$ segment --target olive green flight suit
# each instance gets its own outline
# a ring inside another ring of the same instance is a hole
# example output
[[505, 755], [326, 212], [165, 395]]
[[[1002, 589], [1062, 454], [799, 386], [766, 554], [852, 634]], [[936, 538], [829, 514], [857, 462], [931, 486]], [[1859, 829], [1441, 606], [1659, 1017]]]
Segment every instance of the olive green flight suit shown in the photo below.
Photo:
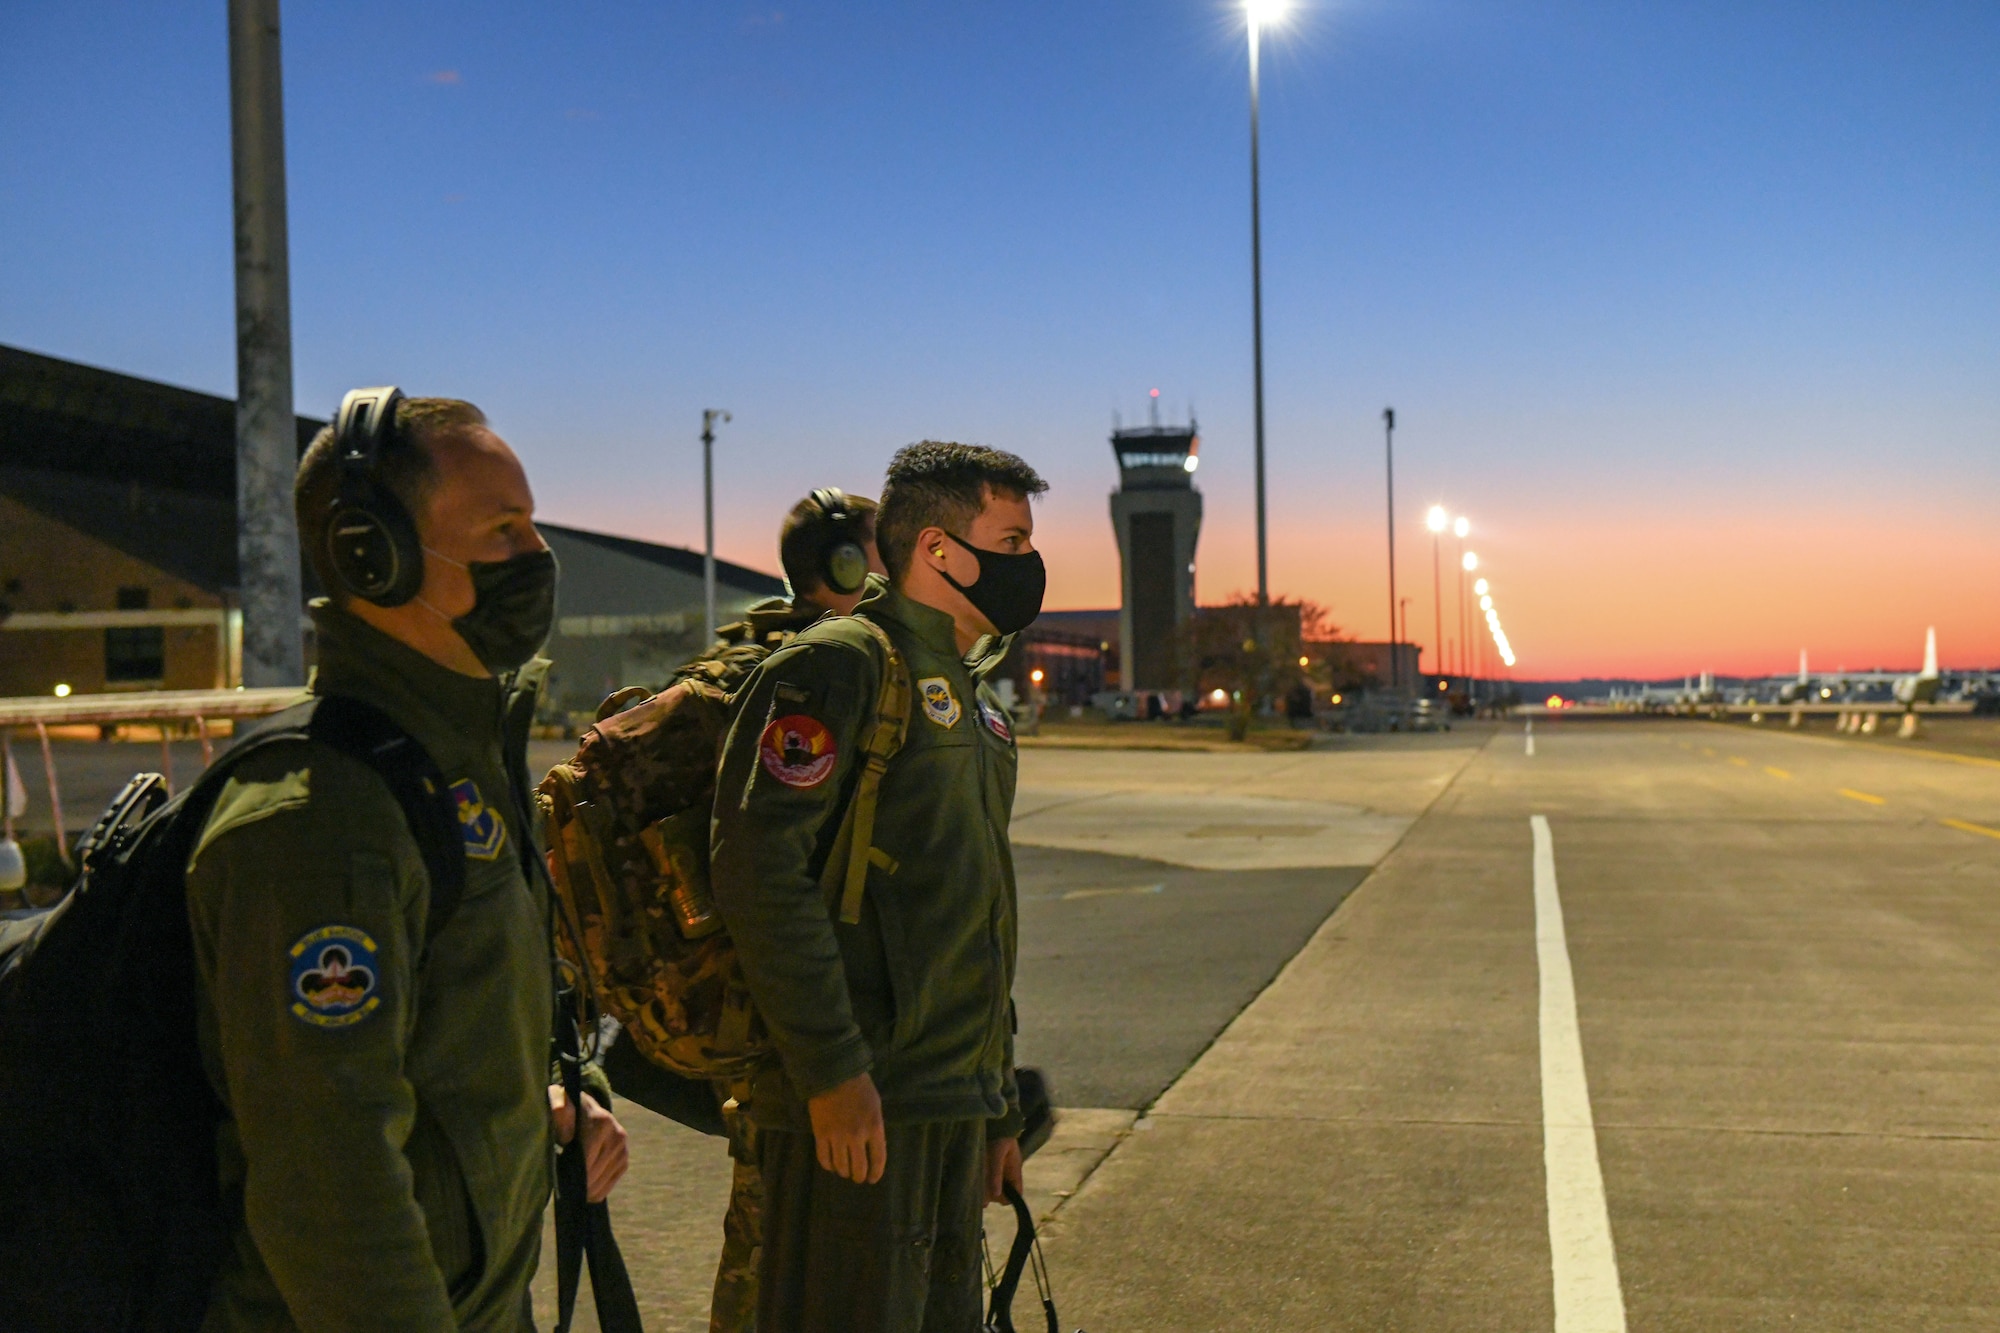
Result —
[[467, 885], [454, 914], [425, 949], [429, 880], [400, 808], [374, 773], [356, 761], [312, 742], [274, 746], [247, 760], [224, 787], [189, 863], [188, 894], [198, 973], [198, 1028], [204, 1063], [228, 1114], [218, 1144], [224, 1201], [235, 1210], [234, 1234], [204, 1329], [368, 1333], [531, 1329], [529, 1294], [553, 1172], [549, 1106], [552, 990], [546, 890], [523, 872], [517, 792], [524, 788], [525, 740], [542, 663], [507, 684], [452, 672], [343, 611], [319, 603], [317, 692], [352, 696], [379, 707], [423, 745], [453, 787], [465, 842]]
[[[958, 651], [951, 617], [884, 589], [859, 608], [895, 642], [914, 686], [906, 742], [883, 776], [872, 844], [876, 851], [857, 925], [838, 922], [819, 881], [858, 773], [857, 759], [874, 712], [882, 666], [873, 637], [850, 617], [823, 619], [764, 662], [745, 685], [719, 773], [712, 850], [713, 889], [778, 1057], [756, 1074], [751, 1101], [766, 1181], [759, 1328], [787, 1333], [864, 1328], [901, 1332], [978, 1323], [977, 1243], [985, 1142], [1020, 1132], [1012, 1069], [1012, 987], [1016, 946], [1016, 892], [1007, 831], [1018, 763], [1009, 720], [997, 697]], [[851, 1186], [815, 1166], [805, 1101], [864, 1071], [873, 1075], [890, 1129], [888, 1174], [879, 1186]]]
[[[757, 1271], [761, 1253], [763, 1192], [756, 1127], [748, 1112], [749, 1084], [717, 1084], [732, 1162], [732, 1187], [723, 1225], [724, 1239], [711, 1298], [710, 1333], [750, 1333], [755, 1327], [757, 1303]], [[675, 676], [702, 675], [731, 692], [739, 690], [755, 665], [746, 647], [763, 652], [774, 651], [827, 613], [813, 603], [769, 599], [748, 608], [746, 621], [720, 628], [720, 638], [700, 660]]]

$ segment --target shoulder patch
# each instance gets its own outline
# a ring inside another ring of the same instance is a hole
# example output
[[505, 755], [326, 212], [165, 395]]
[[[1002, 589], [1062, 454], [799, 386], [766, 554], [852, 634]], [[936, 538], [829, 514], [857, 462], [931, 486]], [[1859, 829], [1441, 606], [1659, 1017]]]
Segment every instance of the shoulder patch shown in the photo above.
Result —
[[327, 1029], [350, 1027], [365, 1020], [380, 1007], [382, 999], [377, 943], [364, 931], [351, 925], [325, 925], [301, 937], [289, 950], [289, 1010], [295, 1017], [311, 1026]]
[[824, 724], [806, 714], [791, 714], [771, 721], [762, 732], [759, 743], [759, 759], [764, 770], [781, 783], [800, 790], [809, 790], [818, 786], [831, 774], [837, 760], [837, 745], [832, 734]]
[[917, 687], [926, 718], [940, 727], [949, 728], [957, 723], [962, 715], [962, 710], [948, 679], [943, 677], [927, 677], [918, 680]]
[[1001, 740], [1011, 742], [1012, 736], [1010, 723], [1004, 710], [981, 699], [978, 703], [978, 710], [982, 720], [988, 729]]
[[506, 826], [498, 811], [486, 804], [475, 781], [469, 778], [454, 783], [450, 789], [457, 806], [461, 832], [467, 855], [475, 859], [491, 861], [496, 859], [506, 844]]

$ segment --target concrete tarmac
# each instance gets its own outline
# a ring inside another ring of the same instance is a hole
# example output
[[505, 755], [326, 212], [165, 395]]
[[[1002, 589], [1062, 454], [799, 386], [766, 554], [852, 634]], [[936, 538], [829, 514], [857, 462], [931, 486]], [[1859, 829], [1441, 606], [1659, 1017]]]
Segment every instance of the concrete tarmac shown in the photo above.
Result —
[[[1175, 753], [1038, 748], [1024, 750], [1014, 833], [1022, 913], [1017, 1056], [1048, 1071], [1061, 1111], [1055, 1138], [1027, 1165], [1027, 1198], [1038, 1216], [1049, 1217], [1130, 1134], [1141, 1109], [1152, 1103], [1267, 985], [1381, 856], [1478, 752], [1482, 731], [1433, 738], [1409, 750], [1369, 745], [1302, 753]], [[628, 1104], [619, 1110], [633, 1137], [631, 1174], [613, 1199], [614, 1214], [650, 1330], [702, 1330], [729, 1185], [723, 1146]], [[1004, 1209], [987, 1210], [993, 1253], [1003, 1256], [1013, 1228]], [[546, 1324], [553, 1309], [553, 1275], [545, 1269], [537, 1284], [537, 1317]], [[1031, 1295], [1016, 1303], [1021, 1327], [1033, 1327]]]
[[1687, 722], [1564, 725], [1541, 721], [1530, 758], [1517, 728], [1500, 733], [1281, 974], [1055, 1213], [1048, 1250], [1066, 1325], [1100, 1329], [1524, 1329], [1556, 1327], [1545, 1166], [1530, 815], [1549, 818], [1608, 1222], [1627, 1321], [1593, 1326], [1685, 1330], [1773, 1328], [1954, 1330], [2000, 1328], [2000, 1067], [1992, 1038], [2000, 1017], [2000, 765], [1948, 763], [1888, 749]]

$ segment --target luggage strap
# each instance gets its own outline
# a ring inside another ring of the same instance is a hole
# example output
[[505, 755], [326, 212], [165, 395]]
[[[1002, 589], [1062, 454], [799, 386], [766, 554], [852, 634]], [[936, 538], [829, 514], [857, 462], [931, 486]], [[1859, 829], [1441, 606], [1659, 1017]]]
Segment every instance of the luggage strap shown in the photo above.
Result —
[[869, 864], [878, 865], [893, 874], [898, 862], [871, 845], [881, 783], [888, 766], [905, 740], [911, 700], [911, 684], [907, 667], [886, 632], [864, 615], [851, 618], [866, 628], [884, 657], [881, 681], [874, 714], [863, 749], [863, 768], [822, 875], [822, 885], [831, 900], [835, 887], [839, 887], [839, 920], [850, 925], [859, 923]]

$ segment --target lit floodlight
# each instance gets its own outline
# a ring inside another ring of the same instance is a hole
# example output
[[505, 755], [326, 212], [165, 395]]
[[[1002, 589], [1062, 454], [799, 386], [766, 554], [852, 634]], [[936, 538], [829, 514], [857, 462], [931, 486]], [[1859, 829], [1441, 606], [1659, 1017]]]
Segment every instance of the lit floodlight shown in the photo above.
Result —
[[1228, 697], [1227, 692], [1223, 689], [1218, 687], [1212, 690], [1210, 697], [1211, 701], [1218, 704], [1226, 702]]
[[54, 688], [53, 693], [56, 698], [68, 698], [72, 692], [71, 686], [67, 683], [58, 683]]
[[1479, 558], [1475, 552], [1466, 552], [1462, 559], [1463, 569], [1468, 572], [1477, 570], [1479, 566]]
[[1252, 27], [1259, 29], [1272, 26], [1282, 21], [1290, 6], [1289, 0], [1244, 0], [1244, 10]]
[[1490, 592], [1490, 586], [1488, 580], [1481, 578], [1474, 583], [1474, 591], [1476, 595], [1485, 596]]
[[[1482, 609], [1489, 612], [1493, 612], [1493, 601], [1490, 595], [1481, 595], [1479, 603]], [[1482, 579], [1477, 587], [1483, 589], [1485, 583]]]
[[1191, 453], [1186, 458], [1183, 463], [1184, 470], [1191, 474], [1197, 470], [1199, 462], [1198, 456]]
[[1450, 522], [1448, 514], [1441, 505], [1434, 505], [1429, 510], [1426, 516], [1426, 526], [1431, 532], [1440, 534], [1446, 529]]
[[1465, 538], [1469, 533], [1470, 528], [1469, 519], [1463, 516], [1457, 518], [1453, 526], [1454, 534], [1461, 539]]

